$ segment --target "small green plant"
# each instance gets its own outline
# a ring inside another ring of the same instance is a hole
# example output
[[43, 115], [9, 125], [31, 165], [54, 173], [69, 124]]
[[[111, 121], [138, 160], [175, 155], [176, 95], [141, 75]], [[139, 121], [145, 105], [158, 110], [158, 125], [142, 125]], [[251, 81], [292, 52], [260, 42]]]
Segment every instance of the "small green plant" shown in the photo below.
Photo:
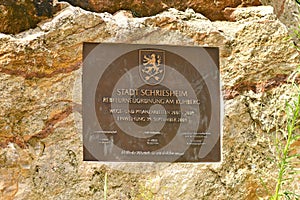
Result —
[[[286, 127], [286, 131], [284, 131], [284, 136], [283, 141], [279, 141], [278, 136], [276, 143], [277, 143], [278, 163], [277, 162], [279, 169], [277, 179], [276, 188], [271, 200], [278, 200], [282, 198], [280, 197], [285, 197], [285, 199], [299, 199], [299, 195], [292, 191], [287, 191], [282, 188], [284, 183], [291, 183], [295, 178], [300, 179], [296, 176], [299, 174], [299, 169], [294, 168], [296, 162], [299, 162], [300, 154], [295, 151], [297, 153], [293, 153], [294, 147], [292, 147], [292, 144], [300, 139], [299, 127], [300, 121], [300, 90], [299, 86], [295, 82], [299, 74], [300, 68], [298, 68], [297, 72], [293, 74], [291, 82], [296, 89], [297, 93], [294, 100], [290, 103], [286, 102], [286, 108], [285, 113], [287, 118]], [[284, 145], [279, 145], [278, 142], [284, 142]]]
[[[286, 199], [294, 199], [298, 200], [300, 197], [300, 195], [292, 191], [288, 191], [282, 188], [284, 183], [292, 183], [295, 178], [298, 179], [296, 182], [300, 183], [299, 173], [299, 169], [295, 168], [296, 161], [299, 166], [300, 160], [300, 154], [295, 150], [293, 154], [294, 147], [292, 147], [292, 144], [300, 139], [300, 131], [299, 127], [300, 123], [300, 91], [299, 84], [297, 80], [300, 74], [300, 66], [290, 77], [290, 81], [296, 89], [296, 95], [294, 100], [290, 103], [286, 102], [286, 108], [285, 112], [287, 117], [286, 124], [286, 131], [284, 131], [284, 140], [285, 144], [282, 146], [277, 144], [277, 149], [279, 161], [278, 164], [279, 169], [277, 179], [276, 187], [274, 193], [270, 199], [273, 200], [279, 200], [282, 196]], [[294, 31], [294, 37], [300, 40], [300, 24], [298, 27], [299, 29]], [[300, 47], [294, 43], [297, 50], [300, 51]], [[300, 4], [300, 0], [295, 0], [297, 4]]]

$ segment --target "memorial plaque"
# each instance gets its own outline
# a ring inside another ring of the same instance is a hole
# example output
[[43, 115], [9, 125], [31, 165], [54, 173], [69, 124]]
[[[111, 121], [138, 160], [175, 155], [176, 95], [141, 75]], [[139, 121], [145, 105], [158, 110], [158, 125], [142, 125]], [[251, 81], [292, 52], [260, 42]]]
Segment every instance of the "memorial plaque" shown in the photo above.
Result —
[[123, 162], [221, 162], [221, 134], [220, 103], [219, 52], [218, 48], [209, 48], [201, 47], [129, 44], [104, 44], [84, 43], [83, 50], [84, 63], [83, 68], [83, 145], [84, 161]]

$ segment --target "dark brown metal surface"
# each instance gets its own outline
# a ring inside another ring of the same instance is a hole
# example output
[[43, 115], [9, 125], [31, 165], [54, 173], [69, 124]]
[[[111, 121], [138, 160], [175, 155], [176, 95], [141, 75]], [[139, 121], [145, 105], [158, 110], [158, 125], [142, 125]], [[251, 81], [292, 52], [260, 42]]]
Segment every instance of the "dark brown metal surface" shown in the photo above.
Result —
[[219, 162], [221, 158], [220, 135], [220, 91], [218, 59], [218, 48], [164, 46], [117, 44], [100, 44], [84, 43], [83, 89], [83, 128], [84, 160], [93, 160], [115, 162]]

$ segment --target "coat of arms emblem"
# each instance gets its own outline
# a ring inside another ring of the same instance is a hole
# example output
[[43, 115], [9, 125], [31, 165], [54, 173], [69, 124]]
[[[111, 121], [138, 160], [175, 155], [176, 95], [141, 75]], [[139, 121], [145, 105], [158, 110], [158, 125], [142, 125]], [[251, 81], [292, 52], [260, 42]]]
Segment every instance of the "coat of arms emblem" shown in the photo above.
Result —
[[158, 50], [140, 50], [139, 55], [140, 64], [139, 67], [140, 76], [144, 82], [150, 85], [156, 85], [160, 83], [163, 80], [165, 72], [165, 67], [164, 62], [165, 64], [165, 58], [164, 51]]

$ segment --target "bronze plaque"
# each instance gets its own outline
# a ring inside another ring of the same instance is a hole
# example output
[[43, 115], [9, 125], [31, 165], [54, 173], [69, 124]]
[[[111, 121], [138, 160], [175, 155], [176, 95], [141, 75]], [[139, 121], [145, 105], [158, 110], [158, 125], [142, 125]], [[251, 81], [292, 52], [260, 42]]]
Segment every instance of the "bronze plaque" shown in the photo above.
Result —
[[84, 63], [83, 68], [83, 133], [84, 161], [125, 162], [221, 162], [221, 118], [220, 105], [221, 100], [219, 70], [219, 48], [190, 47], [158, 45], [124, 44], [104, 44], [84, 43], [83, 50]]

